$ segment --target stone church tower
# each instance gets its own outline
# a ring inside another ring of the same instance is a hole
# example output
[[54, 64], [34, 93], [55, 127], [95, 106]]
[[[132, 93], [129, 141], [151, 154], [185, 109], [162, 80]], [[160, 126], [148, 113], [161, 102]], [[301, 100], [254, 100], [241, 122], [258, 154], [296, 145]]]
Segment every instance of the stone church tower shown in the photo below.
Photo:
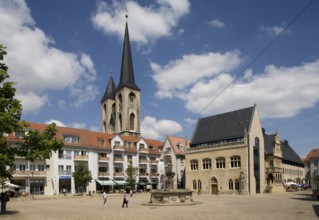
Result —
[[129, 35], [127, 21], [126, 23], [124, 41], [123, 45], [122, 60], [120, 76], [120, 80], [118, 85], [116, 88], [112, 75], [110, 76], [106, 90], [101, 101], [102, 124], [103, 132], [111, 134], [113, 133], [117, 133], [125, 135], [136, 136], [140, 136], [140, 89], [135, 82]]

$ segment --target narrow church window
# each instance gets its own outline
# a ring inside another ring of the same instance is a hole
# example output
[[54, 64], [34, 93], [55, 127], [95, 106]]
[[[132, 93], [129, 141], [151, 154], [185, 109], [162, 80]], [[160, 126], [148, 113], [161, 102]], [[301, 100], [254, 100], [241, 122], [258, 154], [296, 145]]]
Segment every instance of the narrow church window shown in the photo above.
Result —
[[196, 190], [197, 189], [197, 185], [195, 180], [193, 180], [193, 189]]
[[104, 110], [103, 114], [104, 112], [104, 117], [106, 117], [107, 113], [107, 107], [105, 103], [103, 106], [103, 112]]
[[239, 180], [237, 178], [235, 181], [235, 190], [239, 190]]
[[129, 95], [129, 109], [134, 109], [135, 110], [136, 109], [135, 105], [135, 101], [136, 97], [134, 93], [132, 91]]
[[122, 131], [122, 117], [120, 113], [119, 115], [119, 119], [120, 131]]
[[119, 94], [118, 98], [119, 104], [119, 110], [121, 113], [122, 109], [122, 94]]
[[229, 181], [229, 190], [233, 190], [233, 182], [231, 178]]
[[201, 190], [202, 188], [201, 182], [202, 181], [198, 180], [198, 190]]
[[134, 130], [134, 128], [135, 116], [132, 112], [130, 115], [130, 130]]

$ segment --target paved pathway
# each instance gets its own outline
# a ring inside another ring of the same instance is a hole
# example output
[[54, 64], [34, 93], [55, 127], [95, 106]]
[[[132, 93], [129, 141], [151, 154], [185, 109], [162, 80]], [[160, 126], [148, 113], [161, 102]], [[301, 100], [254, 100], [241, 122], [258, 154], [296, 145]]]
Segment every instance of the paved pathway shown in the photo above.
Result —
[[97, 196], [87, 197], [74, 197], [70, 196], [62, 197], [37, 197], [33, 200], [28, 198], [11, 199], [7, 207], [8, 213], [0, 216], [0, 220], [14, 219], [17, 220], [39, 219], [43, 220], [48, 219], [71, 219], [80, 220], [88, 219], [93, 220], [97, 219], [118, 220], [145, 220], [198, 220], [221, 219], [260, 219], [264, 220], [271, 219], [307, 220], [319, 218], [319, 202], [312, 200], [310, 191], [300, 191], [302, 192], [282, 193], [277, 194], [247, 195], [242, 196], [226, 195], [215, 196], [213, 195], [194, 195], [194, 200], [202, 202], [200, 205], [184, 206], [160, 206], [156, 207], [150, 206], [141, 206], [143, 202], [149, 201], [150, 194], [136, 194], [131, 198], [128, 197], [129, 201], [129, 208], [121, 208], [123, 195], [109, 195], [106, 207], [102, 205], [103, 201], [102, 197]]

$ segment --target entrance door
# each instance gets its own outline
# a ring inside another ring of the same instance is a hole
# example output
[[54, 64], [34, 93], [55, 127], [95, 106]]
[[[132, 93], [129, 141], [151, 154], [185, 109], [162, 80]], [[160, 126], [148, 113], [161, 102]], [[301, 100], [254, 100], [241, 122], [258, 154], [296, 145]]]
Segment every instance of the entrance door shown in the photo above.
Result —
[[217, 185], [216, 184], [212, 184], [211, 187], [211, 194], [213, 194], [217, 195]]

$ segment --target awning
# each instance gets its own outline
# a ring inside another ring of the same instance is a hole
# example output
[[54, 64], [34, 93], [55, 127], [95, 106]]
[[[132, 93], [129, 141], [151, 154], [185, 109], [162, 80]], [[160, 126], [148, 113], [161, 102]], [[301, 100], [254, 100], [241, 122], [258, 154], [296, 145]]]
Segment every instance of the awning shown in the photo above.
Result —
[[115, 183], [111, 180], [96, 180], [100, 185], [105, 186], [112, 186], [117, 184]]
[[128, 185], [128, 183], [126, 181], [122, 180], [111, 180], [117, 185]]
[[71, 179], [71, 176], [59, 176], [59, 179]]

